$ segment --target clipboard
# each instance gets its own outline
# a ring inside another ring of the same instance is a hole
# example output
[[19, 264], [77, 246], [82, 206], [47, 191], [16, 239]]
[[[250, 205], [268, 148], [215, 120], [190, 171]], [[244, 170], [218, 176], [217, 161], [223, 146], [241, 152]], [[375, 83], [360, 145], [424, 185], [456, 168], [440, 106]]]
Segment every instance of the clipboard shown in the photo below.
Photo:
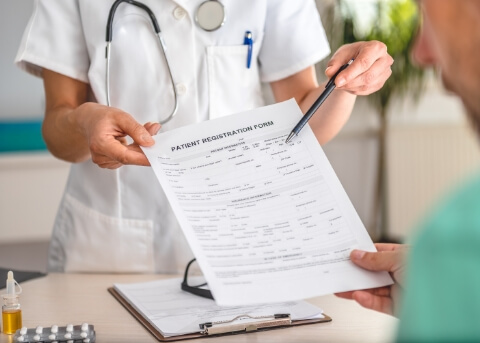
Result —
[[160, 331], [156, 328], [139, 312], [114, 288], [110, 287], [108, 290], [133, 316], [136, 319], [160, 342], [169, 342], [186, 340], [200, 338], [215, 337], [247, 333], [258, 332], [304, 325], [331, 322], [332, 318], [327, 315], [323, 314], [324, 318], [318, 318], [292, 321], [289, 314], [278, 314], [270, 316], [260, 317], [249, 317], [255, 320], [254, 322], [242, 323], [237, 322], [238, 317], [248, 317], [250, 316], [238, 316], [228, 321], [203, 323], [199, 325], [199, 332], [195, 333], [164, 337]]

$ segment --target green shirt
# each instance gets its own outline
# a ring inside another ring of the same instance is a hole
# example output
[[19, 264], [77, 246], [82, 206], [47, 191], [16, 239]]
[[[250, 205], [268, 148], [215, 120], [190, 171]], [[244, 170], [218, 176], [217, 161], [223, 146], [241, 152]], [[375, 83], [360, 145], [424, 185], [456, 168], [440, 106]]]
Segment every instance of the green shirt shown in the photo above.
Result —
[[480, 176], [477, 175], [475, 179], [471, 180], [445, 201], [426, 222], [413, 244], [407, 271], [407, 277], [400, 318], [398, 342], [480, 342]]

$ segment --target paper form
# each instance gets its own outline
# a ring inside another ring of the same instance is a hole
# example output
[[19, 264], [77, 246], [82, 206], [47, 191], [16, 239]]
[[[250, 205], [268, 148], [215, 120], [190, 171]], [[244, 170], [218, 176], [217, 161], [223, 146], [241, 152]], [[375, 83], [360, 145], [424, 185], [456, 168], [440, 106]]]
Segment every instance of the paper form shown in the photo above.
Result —
[[173, 130], [154, 136], [156, 144], [144, 150], [208, 282], [217, 303], [224, 306], [290, 301], [343, 291], [383, 286], [393, 282], [387, 273], [372, 273], [354, 266], [349, 259], [349, 253], [353, 248], [375, 251], [374, 245], [309, 126], [305, 127], [297, 138], [287, 145], [285, 139], [302, 115], [295, 100], [285, 102]]
[[[290, 314], [292, 321], [306, 319], [323, 318], [323, 310], [309, 303], [303, 301], [289, 302], [256, 306], [218, 307], [213, 300], [204, 298], [182, 291], [180, 287], [182, 279], [168, 279], [141, 283], [127, 284], [115, 284], [114, 288], [123, 295], [123, 297], [155, 327], [166, 337], [200, 332], [199, 324], [219, 321], [230, 320], [240, 315], [265, 316], [282, 313]], [[243, 319], [243, 323], [256, 321]], [[194, 285], [196, 282], [191, 280]]]

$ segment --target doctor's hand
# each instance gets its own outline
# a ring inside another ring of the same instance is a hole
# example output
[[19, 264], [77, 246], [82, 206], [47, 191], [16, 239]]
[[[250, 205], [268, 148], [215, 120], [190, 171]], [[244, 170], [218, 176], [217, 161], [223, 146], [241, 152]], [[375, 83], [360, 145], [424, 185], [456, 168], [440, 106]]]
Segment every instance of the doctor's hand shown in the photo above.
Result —
[[337, 293], [336, 296], [346, 299], [352, 299], [358, 302], [363, 307], [392, 315], [396, 313], [401, 290], [404, 285], [405, 261], [406, 254], [408, 253], [408, 246], [399, 244], [374, 244], [379, 252], [367, 252], [359, 250], [352, 250], [350, 257], [352, 262], [358, 266], [371, 271], [388, 271], [396, 283], [392, 285], [378, 288], [363, 290]]
[[[151, 136], [156, 134], [160, 128], [160, 124], [154, 123], [140, 124], [130, 115], [118, 109], [109, 107], [88, 101], [91, 90], [89, 84], [43, 68], [42, 73], [46, 98], [46, 107], [45, 116], [42, 127], [42, 135], [50, 152], [57, 158], [74, 163], [82, 162], [91, 158], [93, 162], [103, 168], [115, 169], [123, 165], [141, 165], [148, 166], [149, 162], [139, 146], [150, 146], [155, 143]], [[132, 145], [127, 143], [127, 135], [133, 139]]]
[[[155, 135], [161, 127], [159, 123], [146, 123], [144, 126], [139, 123], [129, 114], [118, 109], [105, 106], [94, 103], [85, 103], [76, 110], [85, 113], [78, 118], [82, 118], [79, 122], [85, 136], [91, 155], [92, 161], [101, 168], [114, 169], [121, 167], [123, 165], [135, 165], [148, 166], [150, 165], [140, 146], [151, 146], [155, 143], [151, 136]], [[126, 136], [132, 137], [133, 143], [129, 144], [127, 142]]]
[[341, 46], [332, 57], [327, 66], [325, 73], [329, 79], [345, 64], [353, 58], [354, 62], [336, 77], [335, 82], [337, 89], [344, 90], [356, 95], [369, 95], [381, 89], [386, 81], [392, 73], [391, 66], [394, 62], [392, 57], [387, 53], [387, 47], [384, 43], [377, 41], [369, 41], [365, 42], [358, 42]]

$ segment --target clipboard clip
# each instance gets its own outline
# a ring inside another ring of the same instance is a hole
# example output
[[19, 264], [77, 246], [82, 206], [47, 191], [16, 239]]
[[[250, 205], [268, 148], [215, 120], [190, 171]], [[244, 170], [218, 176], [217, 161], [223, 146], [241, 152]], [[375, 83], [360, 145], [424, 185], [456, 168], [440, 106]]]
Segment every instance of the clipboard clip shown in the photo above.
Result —
[[[260, 316], [240, 315], [230, 320], [203, 323], [199, 324], [201, 330], [201, 334], [206, 335], [213, 335], [237, 332], [249, 332], [261, 329], [274, 328], [282, 326], [288, 326], [292, 324], [290, 314], [276, 314], [268, 316]], [[242, 321], [246, 321], [242, 323], [237, 321]]]

